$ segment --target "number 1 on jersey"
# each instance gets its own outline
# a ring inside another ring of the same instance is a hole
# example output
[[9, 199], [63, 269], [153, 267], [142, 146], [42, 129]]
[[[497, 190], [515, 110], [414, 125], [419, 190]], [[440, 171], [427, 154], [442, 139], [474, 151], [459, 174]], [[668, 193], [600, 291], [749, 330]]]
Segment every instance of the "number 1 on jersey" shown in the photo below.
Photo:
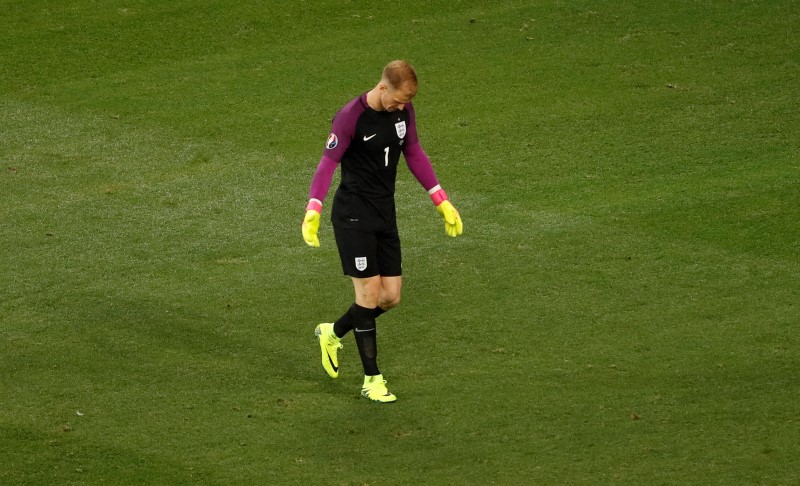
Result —
[[389, 159], [388, 160], [389, 154], [389, 149], [391, 149], [387, 146], [384, 150], [385, 156], [385, 167], [388, 167]]

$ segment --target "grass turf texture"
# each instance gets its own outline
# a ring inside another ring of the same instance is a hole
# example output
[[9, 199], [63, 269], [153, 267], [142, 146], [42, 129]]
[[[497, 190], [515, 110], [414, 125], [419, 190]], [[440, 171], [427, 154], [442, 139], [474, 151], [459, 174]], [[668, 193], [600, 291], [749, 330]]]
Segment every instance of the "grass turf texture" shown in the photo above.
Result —
[[[389, 10], [356, 2], [246, 2], [3, 2], [0, 11], [0, 290], [0, 483], [9, 484], [687, 484], [797, 483], [799, 362], [797, 329], [800, 293], [799, 37], [800, 8], [793, 2], [711, 2], [425, 2]], [[352, 300], [349, 282], [340, 275], [330, 225], [323, 223], [320, 250], [306, 248], [298, 231], [310, 180], [335, 109], [376, 82], [381, 66], [395, 57], [414, 62], [423, 83], [416, 101], [422, 142], [465, 221], [465, 236], [450, 241], [423, 191], [407, 171], [401, 171], [397, 195], [405, 259], [404, 304], [380, 319], [380, 362], [399, 403], [377, 407], [357, 398], [362, 376], [353, 337], [345, 339], [340, 380], [331, 381], [319, 365], [313, 325], [339, 317]]]

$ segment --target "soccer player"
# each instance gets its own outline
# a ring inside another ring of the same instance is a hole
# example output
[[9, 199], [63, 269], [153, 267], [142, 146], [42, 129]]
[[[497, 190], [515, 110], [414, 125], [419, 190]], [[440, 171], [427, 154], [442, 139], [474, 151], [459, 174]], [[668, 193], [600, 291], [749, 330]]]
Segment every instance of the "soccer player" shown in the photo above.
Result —
[[341, 347], [341, 339], [353, 329], [365, 376], [360, 395], [373, 401], [384, 403], [396, 401], [396, 396], [389, 392], [377, 364], [376, 318], [399, 303], [401, 291], [401, 248], [396, 221], [396, 211], [394, 198], [397, 167], [402, 153], [411, 172], [428, 193], [445, 223], [446, 235], [453, 237], [462, 234], [463, 225], [459, 214], [440, 185], [430, 161], [419, 143], [412, 100], [417, 93], [418, 81], [413, 67], [405, 61], [397, 60], [386, 65], [379, 82], [373, 89], [353, 99], [337, 112], [321, 159], [311, 182], [309, 200], [302, 226], [302, 235], [308, 246], [319, 247], [318, 233], [323, 203], [329, 190], [334, 172], [341, 165], [341, 181], [333, 199], [331, 220], [344, 274], [351, 277], [356, 300], [336, 322], [318, 324], [314, 332], [319, 340], [323, 368], [333, 378], [338, 377], [339, 367], [337, 352]]

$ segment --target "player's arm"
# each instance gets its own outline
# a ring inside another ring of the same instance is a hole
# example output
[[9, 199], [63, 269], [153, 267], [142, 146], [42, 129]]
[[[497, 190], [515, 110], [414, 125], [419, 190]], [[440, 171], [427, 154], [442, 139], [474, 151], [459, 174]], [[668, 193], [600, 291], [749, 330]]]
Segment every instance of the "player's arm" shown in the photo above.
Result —
[[323, 202], [326, 197], [330, 187], [334, 173], [339, 163], [326, 155], [323, 155], [312, 179], [309, 194], [309, 201], [306, 207], [306, 212], [301, 227], [304, 241], [310, 246], [315, 247], [319, 247], [320, 245], [318, 236]]
[[329, 135], [319, 164], [312, 179], [306, 211], [301, 227], [304, 241], [311, 247], [320, 247], [318, 234], [323, 203], [329, 191], [333, 175], [349, 145], [355, 132], [355, 121], [358, 117], [358, 97], [349, 103], [341, 110], [334, 117]]
[[403, 147], [404, 155], [407, 164], [410, 170], [415, 177], [426, 190], [440, 215], [442, 216], [445, 224], [445, 231], [448, 236], [455, 237], [462, 234], [463, 230], [463, 223], [459, 213], [449, 200], [448, 196], [439, 183], [430, 160], [418, 142]]

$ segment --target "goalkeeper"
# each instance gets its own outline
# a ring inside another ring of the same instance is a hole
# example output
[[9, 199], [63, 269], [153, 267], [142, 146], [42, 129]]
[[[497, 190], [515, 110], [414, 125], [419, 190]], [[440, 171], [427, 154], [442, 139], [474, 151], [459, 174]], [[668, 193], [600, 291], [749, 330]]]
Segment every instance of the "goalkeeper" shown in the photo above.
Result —
[[362, 396], [376, 402], [392, 402], [397, 399], [388, 389], [377, 364], [376, 318], [399, 303], [401, 292], [401, 248], [396, 221], [396, 211], [394, 198], [397, 169], [401, 153], [412, 173], [428, 193], [444, 223], [446, 235], [454, 237], [462, 233], [463, 225], [459, 214], [440, 185], [430, 161], [418, 140], [414, 108], [411, 102], [418, 89], [417, 73], [406, 61], [394, 61], [385, 66], [380, 80], [374, 88], [350, 101], [336, 113], [321, 160], [312, 179], [308, 204], [302, 226], [302, 235], [308, 246], [319, 247], [318, 233], [323, 204], [328, 192], [337, 166], [341, 165], [341, 182], [333, 198], [331, 220], [344, 274], [352, 278], [356, 300], [336, 322], [319, 324], [315, 329], [322, 355], [322, 366], [333, 379], [338, 376], [339, 363], [337, 354], [341, 338], [353, 329], [365, 376], [361, 392]]

